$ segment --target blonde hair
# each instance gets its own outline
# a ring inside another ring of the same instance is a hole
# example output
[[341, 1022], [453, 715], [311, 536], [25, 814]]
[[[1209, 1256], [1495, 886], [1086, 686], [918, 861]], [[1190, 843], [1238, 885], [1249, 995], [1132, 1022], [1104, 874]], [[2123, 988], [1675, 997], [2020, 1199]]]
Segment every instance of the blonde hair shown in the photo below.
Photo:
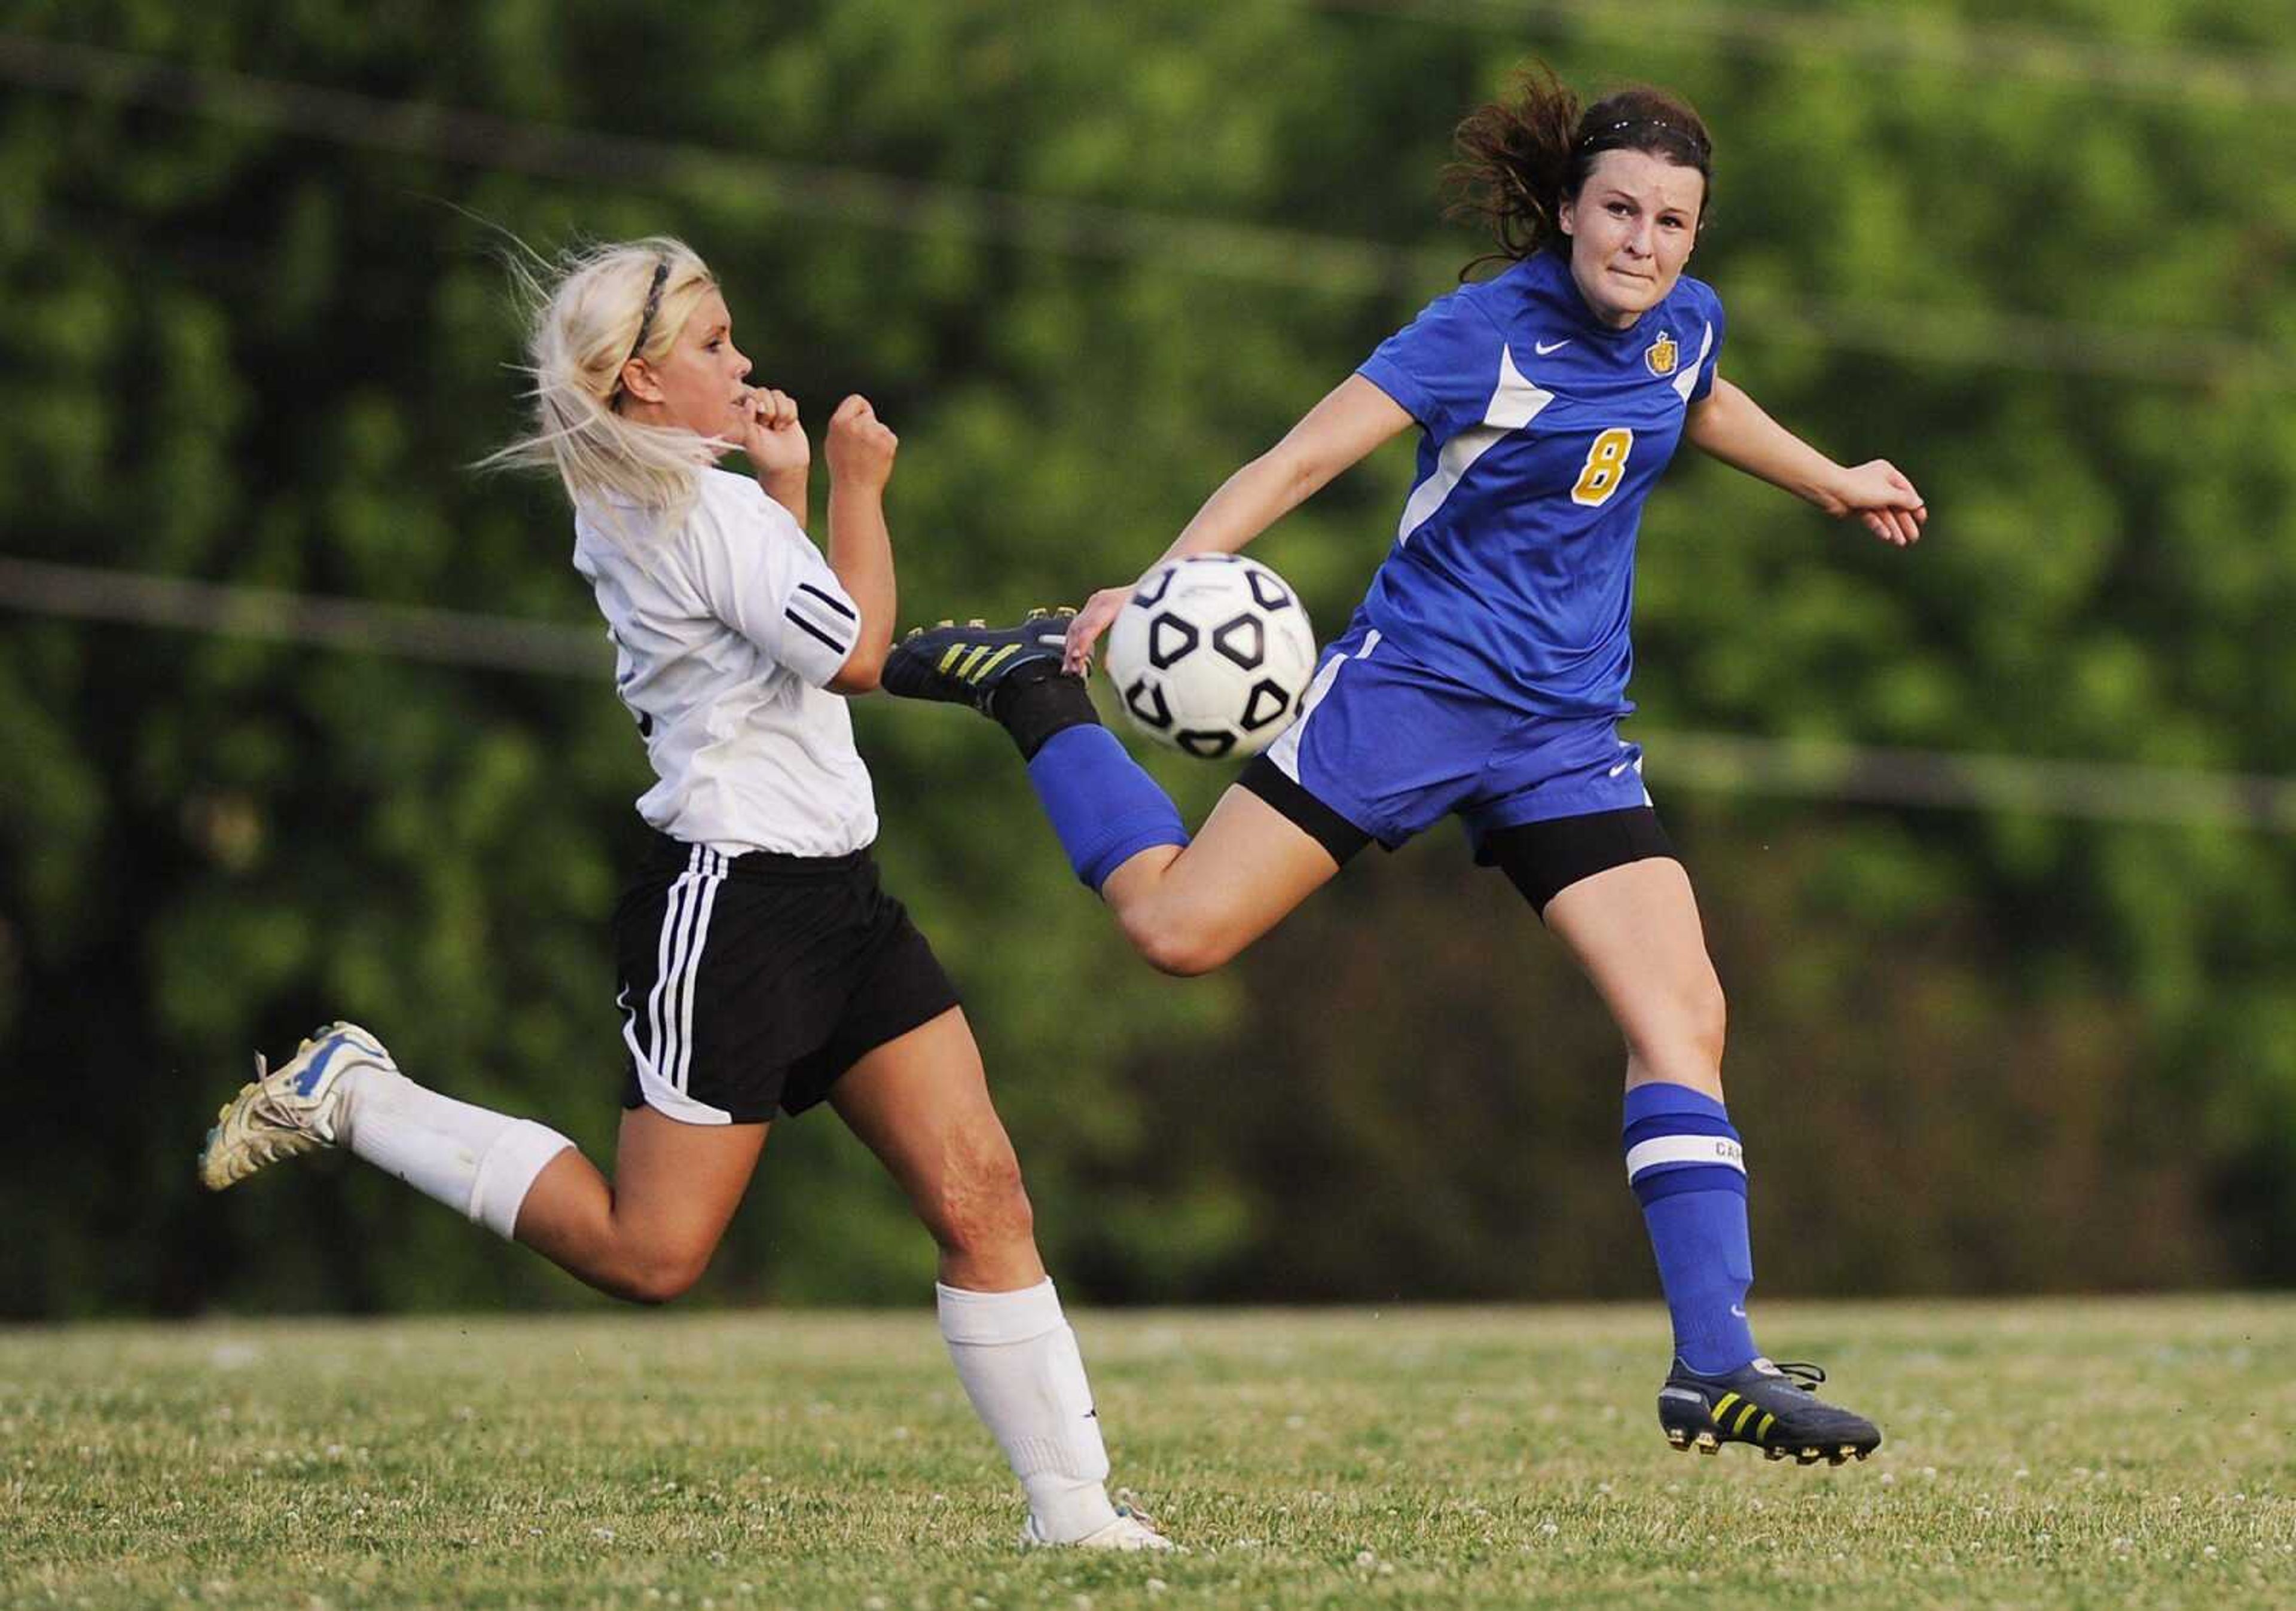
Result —
[[733, 445], [685, 429], [642, 424], [619, 413], [623, 368], [634, 356], [659, 362], [669, 352], [695, 307], [716, 282], [706, 264], [684, 242], [667, 236], [573, 248], [552, 262], [519, 245], [507, 255], [516, 290], [531, 323], [525, 373], [534, 413], [532, 430], [480, 461], [480, 469], [529, 468], [554, 470], [574, 504], [608, 514], [611, 527], [627, 524], [600, 505], [633, 504], [649, 521], [669, 527], [682, 520], [697, 495], [696, 474]]

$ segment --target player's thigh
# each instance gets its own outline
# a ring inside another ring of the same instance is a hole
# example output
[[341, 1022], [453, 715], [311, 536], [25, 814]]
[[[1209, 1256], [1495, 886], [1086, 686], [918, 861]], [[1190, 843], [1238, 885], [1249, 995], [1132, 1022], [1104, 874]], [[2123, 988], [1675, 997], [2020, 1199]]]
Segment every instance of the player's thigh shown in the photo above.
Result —
[[954, 1008], [863, 1054], [832, 1087], [828, 1100], [849, 1128], [884, 1164], [938, 1239], [946, 1242], [989, 1237], [1017, 1238], [1029, 1235], [1029, 1214], [1014, 1149], [990, 1099], [980, 1054], [962, 1008]]
[[1646, 1061], [1720, 1059], [1724, 1000], [1707, 948], [1693, 892], [1684, 866], [1672, 857], [1653, 856], [1617, 865], [1577, 880], [1557, 893], [1543, 910], [1545, 922], [1571, 951], [1609, 1007], [1634, 1052]]
[[1193, 839], [1159, 870], [1127, 863], [1103, 890], [1134, 939], [1158, 964], [1176, 972], [1195, 973], [1218, 965], [1259, 938], [1336, 874], [1341, 863], [1318, 839], [1250, 789], [1230, 787]]
[[627, 1246], [667, 1255], [707, 1258], [724, 1234], [755, 1173], [769, 1127], [762, 1123], [713, 1124], [686, 1123], [644, 1105], [625, 1110], [619, 1135], [613, 1180], [613, 1218], [619, 1237]]

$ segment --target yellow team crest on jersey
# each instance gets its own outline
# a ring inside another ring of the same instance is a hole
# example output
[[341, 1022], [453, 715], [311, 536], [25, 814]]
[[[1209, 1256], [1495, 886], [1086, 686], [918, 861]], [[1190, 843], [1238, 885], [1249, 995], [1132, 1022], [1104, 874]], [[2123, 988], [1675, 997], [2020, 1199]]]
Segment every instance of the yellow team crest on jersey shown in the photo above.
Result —
[[1679, 348], [1670, 332], [1660, 332], [1644, 355], [1646, 365], [1653, 375], [1662, 378], [1671, 375], [1678, 364]]

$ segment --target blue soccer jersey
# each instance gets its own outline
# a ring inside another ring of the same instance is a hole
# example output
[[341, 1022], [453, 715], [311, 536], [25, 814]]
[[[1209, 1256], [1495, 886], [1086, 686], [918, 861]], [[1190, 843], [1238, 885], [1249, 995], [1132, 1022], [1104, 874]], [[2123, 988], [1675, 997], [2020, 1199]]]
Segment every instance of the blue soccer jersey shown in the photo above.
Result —
[[1413, 323], [1382, 344], [1358, 372], [1406, 409], [1423, 428], [1416, 482], [1404, 509], [1395, 545], [1375, 577], [1359, 617], [1419, 664], [1533, 715], [1615, 716], [1628, 712], [1634, 552], [1642, 504], [1677, 446], [1687, 406], [1710, 393], [1725, 330], [1721, 303], [1709, 285], [1686, 277], [1627, 331], [1595, 321], [1560, 256], [1542, 250], [1488, 282], [1467, 285], [1432, 302]]

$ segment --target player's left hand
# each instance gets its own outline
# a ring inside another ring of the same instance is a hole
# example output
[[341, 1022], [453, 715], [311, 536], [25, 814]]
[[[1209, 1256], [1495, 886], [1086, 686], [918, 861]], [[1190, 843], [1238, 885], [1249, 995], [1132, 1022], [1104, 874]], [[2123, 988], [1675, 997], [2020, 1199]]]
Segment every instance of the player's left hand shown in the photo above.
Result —
[[787, 394], [772, 388], [759, 388], [750, 390], [742, 399], [740, 444], [755, 474], [761, 478], [804, 470], [810, 464], [810, 445], [800, 421], [797, 405]]
[[1887, 461], [1878, 459], [1846, 470], [1831, 491], [1826, 511], [1838, 516], [1854, 513], [1879, 539], [1901, 548], [1918, 541], [1928, 515], [1923, 499], [1908, 478]]

